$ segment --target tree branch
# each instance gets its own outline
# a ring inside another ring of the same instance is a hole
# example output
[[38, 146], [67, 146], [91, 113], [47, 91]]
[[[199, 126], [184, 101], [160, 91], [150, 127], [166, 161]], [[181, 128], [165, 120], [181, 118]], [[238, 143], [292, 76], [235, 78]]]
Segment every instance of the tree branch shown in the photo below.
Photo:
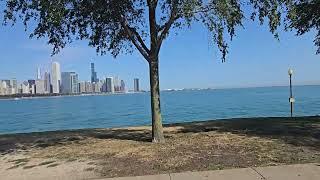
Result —
[[149, 55], [150, 51], [145, 44], [143, 40], [137, 31], [133, 28], [128, 25], [125, 19], [126, 18], [121, 17], [120, 20], [121, 25], [125, 30], [129, 38], [134, 45], [148, 62], [149, 62]]
[[178, 15], [178, 9], [177, 4], [178, 6], [178, 2], [177, 0], [173, 0], [172, 4], [172, 8], [169, 19], [168, 20], [162, 27], [161, 25], [159, 32], [161, 32], [160, 36], [159, 37], [158, 48], [157, 46], [158, 52], [159, 52], [161, 45], [163, 41], [166, 37], [172, 25], [175, 21], [181, 17], [181, 16]]
[[[149, 22], [150, 40], [150, 44], [151, 42], [150, 49], [150, 55], [152, 56], [157, 55], [159, 54], [155, 54], [158, 52], [157, 46], [158, 48], [158, 31], [156, 19], [156, 14], [157, 0], [148, 0], [149, 16]], [[150, 57], [151, 59], [156, 58], [154, 57]]]

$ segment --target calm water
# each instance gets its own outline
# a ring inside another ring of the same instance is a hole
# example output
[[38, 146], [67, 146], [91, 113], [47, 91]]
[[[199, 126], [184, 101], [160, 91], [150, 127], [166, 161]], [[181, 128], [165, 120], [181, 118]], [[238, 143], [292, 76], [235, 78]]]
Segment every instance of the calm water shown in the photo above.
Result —
[[[91, 128], [133, 126], [150, 124], [150, 102], [149, 93], [143, 93], [139, 94], [112, 95], [106, 96], [83, 96], [65, 97], [16, 100], [0, 100], [0, 133], [12, 133], [42, 131], [68, 129]], [[236, 89], [214, 90], [189, 91], [167, 92], [162, 92], [162, 107], [164, 123], [182, 122], [198, 120], [205, 120], [226, 118], [245, 117], [282, 116], [288, 116], [289, 112], [288, 93], [288, 87], [271, 87], [269, 88], [258, 88]], [[294, 94], [296, 98], [295, 111], [295, 115], [301, 116], [308, 115], [316, 115], [320, 114], [320, 86], [300, 86], [294, 88]]]

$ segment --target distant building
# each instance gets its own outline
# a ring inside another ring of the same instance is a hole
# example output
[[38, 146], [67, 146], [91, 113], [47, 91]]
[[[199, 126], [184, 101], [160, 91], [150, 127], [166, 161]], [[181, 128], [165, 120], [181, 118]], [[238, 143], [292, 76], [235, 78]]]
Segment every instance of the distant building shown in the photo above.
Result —
[[134, 92], [139, 92], [140, 90], [139, 84], [139, 80], [140, 79], [136, 78], [134, 80]]
[[91, 63], [91, 83], [99, 82], [99, 79], [97, 77], [97, 72], [95, 71], [95, 67], [94, 63]]
[[37, 81], [36, 79], [35, 86], [35, 94], [45, 94], [45, 81], [40, 79], [38, 79]]
[[61, 77], [60, 64], [57, 62], [53, 62], [52, 65], [51, 73], [51, 77], [52, 93], [58, 94], [59, 93], [60, 93]]
[[47, 93], [51, 93], [51, 86], [50, 73], [49, 72], [45, 72], [44, 76], [45, 86], [45, 92]]
[[14, 78], [10, 80], [9, 81], [9, 94], [14, 95], [12, 94], [17, 94], [18, 92], [17, 80]]
[[102, 79], [104, 80], [100, 80], [101, 86], [101, 92], [107, 92], [106, 85], [106, 79]]
[[34, 84], [31, 85], [31, 87], [29, 83], [29, 88], [30, 86], [29, 90], [30, 94], [36, 94], [36, 85]]
[[35, 80], [28, 80], [29, 87], [32, 87], [30, 86], [35, 85]]
[[85, 82], [85, 89], [86, 93], [92, 93], [93, 92], [92, 83], [90, 82]]
[[126, 92], [125, 84], [124, 80], [121, 80], [121, 84], [120, 91], [122, 92]]
[[21, 93], [24, 94], [29, 94], [30, 93], [30, 89], [29, 84], [27, 81], [24, 81], [21, 85], [20, 89], [21, 87]]
[[106, 80], [106, 89], [108, 93], [114, 93], [115, 87], [114, 89], [114, 84], [113, 77], [107, 77]]
[[115, 76], [113, 81], [114, 85], [114, 90], [115, 92], [119, 92], [120, 91], [121, 83], [120, 85], [120, 80], [118, 76]]
[[81, 82], [78, 84], [79, 88], [79, 93], [86, 93], [86, 89], [85, 82]]
[[61, 75], [61, 92], [65, 94], [74, 94], [79, 92], [78, 89], [79, 89], [78, 84], [78, 74], [77, 74], [74, 72], [62, 72]]
[[7, 83], [4, 81], [0, 80], [0, 95], [7, 95]]
[[92, 85], [94, 94], [95, 93], [101, 93], [102, 87], [101, 83], [99, 82], [94, 83]]
[[35, 94], [35, 85], [36, 81], [34, 80], [28, 80], [29, 86], [29, 91], [31, 94]]
[[37, 68], [37, 80], [41, 79], [41, 72], [40, 68]]

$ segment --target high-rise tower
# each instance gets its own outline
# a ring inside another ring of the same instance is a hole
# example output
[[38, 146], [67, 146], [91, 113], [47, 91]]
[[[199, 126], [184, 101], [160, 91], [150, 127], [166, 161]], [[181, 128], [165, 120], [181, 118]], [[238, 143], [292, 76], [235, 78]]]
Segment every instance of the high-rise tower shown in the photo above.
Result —
[[134, 92], [139, 92], [140, 90], [139, 84], [139, 80], [140, 79], [136, 78], [134, 80]]
[[95, 71], [95, 67], [94, 63], [91, 63], [91, 83], [98, 82], [99, 81], [97, 77], [97, 72]]
[[41, 78], [41, 70], [38, 66], [37, 71], [37, 78], [35, 79], [40, 80]]
[[57, 62], [52, 62], [51, 77], [52, 93], [60, 93], [61, 77], [60, 64]]

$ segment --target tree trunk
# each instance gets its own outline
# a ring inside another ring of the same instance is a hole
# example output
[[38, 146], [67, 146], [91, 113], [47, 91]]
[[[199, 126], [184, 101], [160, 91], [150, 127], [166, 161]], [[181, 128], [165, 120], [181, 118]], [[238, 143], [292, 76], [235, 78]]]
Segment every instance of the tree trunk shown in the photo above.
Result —
[[160, 104], [160, 95], [159, 80], [159, 76], [158, 65], [159, 67], [158, 57], [154, 58], [151, 58], [149, 63], [150, 77], [150, 82], [151, 100], [152, 120], [152, 141], [156, 143], [162, 143], [165, 141], [164, 139], [162, 121], [161, 111]]

